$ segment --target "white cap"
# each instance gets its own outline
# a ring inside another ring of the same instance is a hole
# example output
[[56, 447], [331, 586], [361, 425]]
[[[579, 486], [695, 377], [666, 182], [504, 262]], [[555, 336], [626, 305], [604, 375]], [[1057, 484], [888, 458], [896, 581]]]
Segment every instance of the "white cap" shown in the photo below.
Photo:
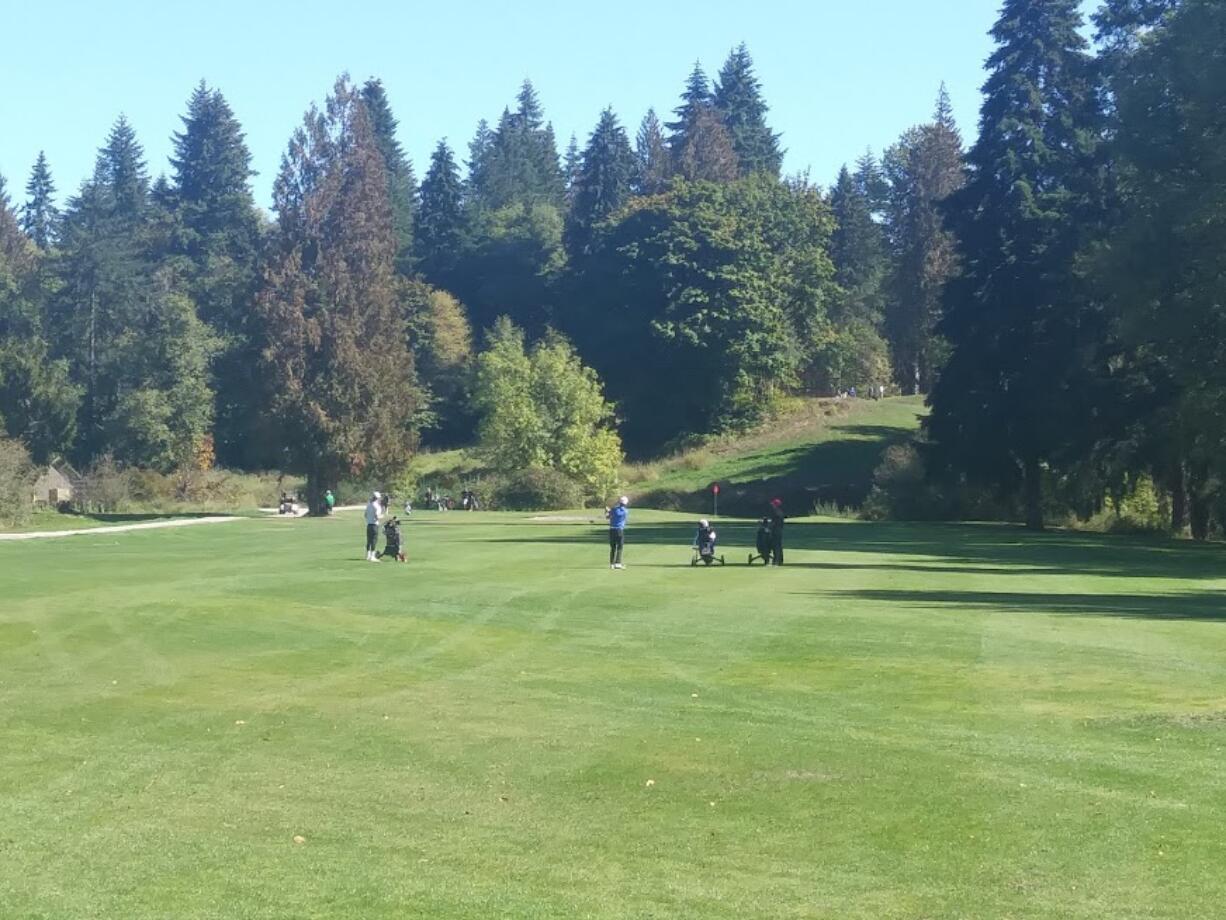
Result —
[[699, 526], [705, 528], [709, 527], [709, 521], [705, 519], [699, 520]]
[[618, 502], [622, 505], [629, 505], [629, 498], [626, 496], [621, 496]]
[[372, 491], [372, 499], [376, 500], [380, 498], [381, 496], [379, 492], [378, 491], [374, 491], [373, 493]]

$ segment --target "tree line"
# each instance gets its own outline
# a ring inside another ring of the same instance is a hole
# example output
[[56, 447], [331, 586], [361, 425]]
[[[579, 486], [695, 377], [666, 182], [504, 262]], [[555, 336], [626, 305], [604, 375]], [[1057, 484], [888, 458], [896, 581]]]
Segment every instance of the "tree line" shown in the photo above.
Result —
[[121, 116], [100, 150], [94, 172], [58, 210], [50, 167], [40, 155], [19, 205], [0, 189], [0, 410], [6, 431], [42, 460], [54, 455], [165, 468], [204, 463], [304, 471], [315, 493], [340, 479], [401, 469], [421, 444], [482, 443], [492, 463], [562, 470], [595, 498], [624, 449], [647, 455], [686, 438], [760, 423], [781, 397], [890, 383], [905, 393], [927, 393], [933, 409], [920, 450], [927, 476], [950, 492], [988, 490], [1036, 527], [1056, 509], [1090, 510], [1148, 480], [1169, 499], [1171, 523], [1202, 537], [1223, 520], [1221, 459], [1223, 202], [1221, 60], [1223, 9], [1209, 0], [1107, 0], [1095, 18], [1097, 42], [1089, 46], [1076, 0], [1007, 0], [995, 28], [978, 139], [967, 151], [943, 88], [930, 119], [877, 155], [867, 151], [823, 188], [806, 175], [782, 175], [783, 150], [748, 49], [735, 48], [713, 79], [695, 64], [671, 113], [647, 112], [634, 135], [606, 108], [588, 137], [561, 147], [530, 81], [495, 120], [481, 120], [463, 152], [440, 140], [420, 179], [397, 139], [399, 126], [381, 82], [340, 80], [291, 136], [274, 183], [272, 219], [255, 206], [243, 130], [219, 91], [203, 83], [191, 94], [166, 175], [151, 179], [138, 139]]

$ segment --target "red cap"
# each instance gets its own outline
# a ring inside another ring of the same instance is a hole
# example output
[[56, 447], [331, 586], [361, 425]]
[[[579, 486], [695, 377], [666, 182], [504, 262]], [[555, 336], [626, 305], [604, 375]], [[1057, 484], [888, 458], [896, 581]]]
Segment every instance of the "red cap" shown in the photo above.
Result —
[[770, 504], [775, 507], [780, 507], [783, 503], [780, 498], [775, 498], [771, 500]]

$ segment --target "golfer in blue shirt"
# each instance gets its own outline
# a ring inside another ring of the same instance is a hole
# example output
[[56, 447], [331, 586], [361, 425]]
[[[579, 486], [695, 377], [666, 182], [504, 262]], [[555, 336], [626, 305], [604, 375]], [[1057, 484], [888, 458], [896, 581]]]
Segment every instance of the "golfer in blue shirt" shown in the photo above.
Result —
[[626, 568], [622, 562], [622, 557], [625, 539], [625, 529], [628, 517], [628, 497], [622, 496], [614, 507], [606, 510], [606, 516], [609, 522], [610, 568], [618, 570]]

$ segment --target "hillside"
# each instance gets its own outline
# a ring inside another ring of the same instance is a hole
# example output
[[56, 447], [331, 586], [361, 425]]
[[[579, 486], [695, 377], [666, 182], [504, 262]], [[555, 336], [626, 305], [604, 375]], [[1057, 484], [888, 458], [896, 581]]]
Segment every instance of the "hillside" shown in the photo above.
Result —
[[651, 507], [699, 512], [711, 509], [711, 484], [721, 484], [720, 513], [736, 515], [756, 515], [771, 497], [782, 496], [792, 513], [807, 513], [818, 506], [858, 507], [871, 489], [873, 472], [885, 448], [903, 441], [916, 431], [925, 409], [920, 397], [902, 397], [876, 402], [864, 400], [805, 400], [794, 410], [745, 435], [721, 440], [661, 461], [628, 466], [625, 474], [635, 503]]

